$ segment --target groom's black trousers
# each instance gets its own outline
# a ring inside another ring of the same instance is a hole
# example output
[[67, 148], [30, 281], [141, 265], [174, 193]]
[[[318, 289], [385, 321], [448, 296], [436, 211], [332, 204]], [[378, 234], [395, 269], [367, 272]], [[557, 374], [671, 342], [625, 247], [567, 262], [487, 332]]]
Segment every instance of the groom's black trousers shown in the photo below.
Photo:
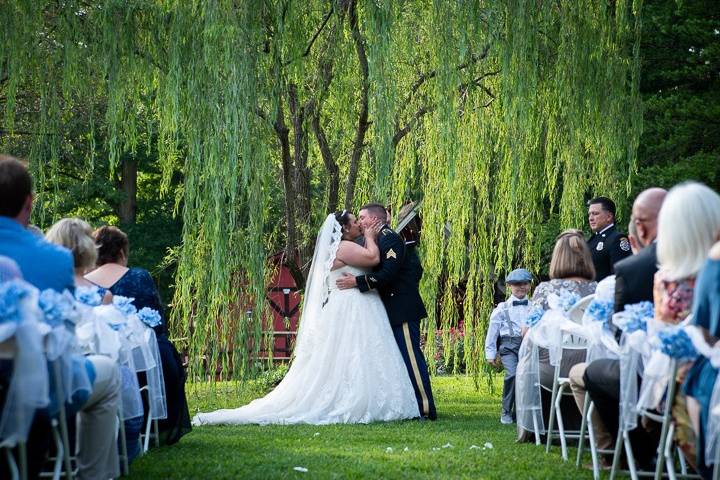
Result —
[[427, 364], [420, 346], [420, 329], [419, 322], [405, 322], [397, 326], [392, 326], [393, 332], [401, 353], [414, 389], [421, 416], [426, 417], [432, 420], [436, 419], [436, 411], [431, 388]]

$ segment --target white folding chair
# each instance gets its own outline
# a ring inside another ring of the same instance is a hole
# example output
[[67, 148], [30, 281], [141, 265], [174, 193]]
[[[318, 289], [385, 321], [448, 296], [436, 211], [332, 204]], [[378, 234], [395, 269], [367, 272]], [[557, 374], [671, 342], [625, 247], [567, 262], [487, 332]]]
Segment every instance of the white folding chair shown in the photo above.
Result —
[[[562, 457], [564, 461], [568, 461], [567, 439], [578, 439], [581, 444], [586, 435], [581, 422], [581, 430], [565, 431], [561, 408], [561, 403], [564, 396], [572, 396], [569, 377], [560, 377], [560, 371], [562, 360], [562, 351], [567, 350], [587, 350], [588, 343], [586, 338], [569, 332], [563, 332], [561, 354], [554, 372], [549, 425], [547, 431], [546, 452], [549, 452], [554, 432], [554, 422], [557, 418], [558, 428], [557, 433], [560, 438]], [[584, 312], [594, 297], [594, 295], [589, 295], [576, 302], [567, 312], [567, 318], [576, 323], [581, 325]], [[541, 385], [543, 389], [550, 391], [549, 389]]]
[[51, 428], [56, 450], [55, 456], [49, 458], [53, 465], [52, 472], [44, 471], [40, 473], [40, 478], [50, 478], [56, 480], [62, 477], [69, 479], [74, 479], [77, 474], [77, 469], [76, 458], [71, 455], [69, 439], [67, 414], [63, 398], [63, 390], [59, 359], [49, 363], [51, 368], [50, 373], [53, 377], [55, 388], [55, 393], [58, 403], [59, 412], [56, 418], [51, 419]]
[[[565, 431], [561, 408], [562, 397], [573, 396], [570, 386], [570, 381], [568, 377], [561, 377], [560, 372], [562, 357], [562, 353], [555, 368], [551, 400], [551, 406], [549, 424], [547, 431], [546, 452], [549, 452], [552, 440], [555, 433], [560, 437], [562, 457], [564, 461], [568, 461], [567, 443], [567, 439], [580, 439], [580, 430], [575, 430]], [[563, 333], [562, 350], [587, 350], [587, 340], [583, 337], [576, 335], [567, 333]], [[555, 424], [557, 419], [558, 429], [554, 430]], [[542, 389], [550, 390], [543, 386]]]
[[141, 455], [145, 453], [149, 450], [150, 442], [150, 437], [154, 438], [155, 447], [159, 447], [160, 444], [159, 439], [159, 424], [157, 419], [153, 419], [153, 411], [149, 396], [149, 387], [146, 385], [140, 388], [140, 392], [148, 396], [148, 412], [147, 419], [144, 430], [140, 435], [140, 437], [142, 444]]
[[[26, 442], [20, 441], [16, 447], [18, 460], [20, 464], [18, 467], [13, 454], [13, 448], [8, 446], [1, 447], [0, 449], [4, 450], [10, 473], [12, 479], [27, 480], [28, 473]], [[16, 354], [16, 345], [14, 336], [0, 343], [0, 359], [11, 360], [15, 358]]]
[[663, 411], [659, 413], [645, 408], [638, 408], [638, 417], [644, 417], [661, 424], [661, 433], [658, 445], [656, 467], [654, 472], [637, 469], [628, 430], [624, 428], [621, 420], [615, 447], [610, 479], [613, 480], [620, 471], [619, 467], [621, 452], [624, 445], [628, 467], [628, 472], [633, 480], [637, 480], [640, 477], [652, 477], [657, 480], [664, 476], [664, 467], [668, 469], [667, 474], [668, 478], [686, 478], [690, 479], [700, 478], [699, 475], [688, 473], [686, 465], [680, 454], [682, 472], [679, 476], [674, 470], [674, 443], [673, 439], [674, 425], [672, 418], [672, 407], [676, 391], [676, 381], [678, 366], [676, 360], [672, 360], [670, 370], [671, 374], [666, 393]]

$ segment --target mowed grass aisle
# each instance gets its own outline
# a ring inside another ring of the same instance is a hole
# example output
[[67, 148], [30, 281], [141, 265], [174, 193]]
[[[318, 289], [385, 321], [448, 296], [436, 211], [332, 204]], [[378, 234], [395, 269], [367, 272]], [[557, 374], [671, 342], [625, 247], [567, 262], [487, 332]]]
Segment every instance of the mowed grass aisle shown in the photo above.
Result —
[[[432, 378], [440, 420], [433, 422], [406, 421], [386, 424], [317, 426], [307, 425], [285, 426], [206, 426], [195, 429], [174, 446], [153, 449], [145, 456], [135, 461], [131, 467], [131, 479], [169, 478], [184, 479], [313, 478], [384, 478], [411, 479], [426, 478], [525, 479], [592, 478], [591, 472], [574, 467], [575, 449], [571, 449], [573, 462], [562, 463], [558, 446], [546, 455], [544, 447], [515, 443], [515, 425], [508, 426], [499, 424], [500, 382], [493, 395], [486, 387], [476, 391], [470, 378], [462, 376], [445, 376]], [[200, 388], [189, 394], [191, 412], [243, 404], [263, 393], [263, 389], [256, 384], [247, 386], [239, 391], [228, 385], [217, 387], [228, 389], [215, 397]], [[303, 467], [307, 472], [295, 471], [295, 467]]]

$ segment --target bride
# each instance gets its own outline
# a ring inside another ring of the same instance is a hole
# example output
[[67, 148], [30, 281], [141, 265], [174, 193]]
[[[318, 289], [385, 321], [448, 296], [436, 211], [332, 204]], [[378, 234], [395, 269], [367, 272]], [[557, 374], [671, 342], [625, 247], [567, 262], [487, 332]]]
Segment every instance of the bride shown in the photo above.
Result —
[[[237, 409], [225, 409], [195, 415], [193, 425], [224, 424], [306, 424], [361, 423], [415, 418], [419, 416], [418, 406], [410, 379], [393, 335], [383, 303], [376, 292], [361, 293], [358, 289], [338, 290], [334, 282], [346, 271], [355, 275], [366, 273], [380, 262], [377, 238], [379, 228], [367, 229], [363, 232], [354, 215], [346, 211], [328, 215], [319, 233], [305, 291], [299, 330], [292, 364], [282, 382], [266, 396]], [[352, 241], [361, 234], [365, 235], [366, 247], [360, 246]]]

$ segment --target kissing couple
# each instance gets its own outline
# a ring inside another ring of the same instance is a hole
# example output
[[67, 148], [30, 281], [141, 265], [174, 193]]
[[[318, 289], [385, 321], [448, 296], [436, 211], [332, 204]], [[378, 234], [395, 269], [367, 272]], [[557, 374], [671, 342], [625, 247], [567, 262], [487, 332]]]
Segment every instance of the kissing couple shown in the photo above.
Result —
[[[306, 284], [294, 357], [286, 376], [272, 392], [242, 407], [197, 414], [193, 419], [193, 425], [222, 424], [312, 424], [365, 423], [416, 418], [436, 419], [436, 414], [426, 362], [420, 347], [420, 322], [427, 314], [418, 289], [422, 269], [414, 245], [407, 245], [401, 236], [389, 228], [386, 208], [379, 203], [369, 203], [360, 208], [357, 216], [345, 210], [328, 215], [318, 233], [313, 259]], [[364, 246], [355, 242], [362, 234], [365, 239]]]

